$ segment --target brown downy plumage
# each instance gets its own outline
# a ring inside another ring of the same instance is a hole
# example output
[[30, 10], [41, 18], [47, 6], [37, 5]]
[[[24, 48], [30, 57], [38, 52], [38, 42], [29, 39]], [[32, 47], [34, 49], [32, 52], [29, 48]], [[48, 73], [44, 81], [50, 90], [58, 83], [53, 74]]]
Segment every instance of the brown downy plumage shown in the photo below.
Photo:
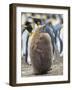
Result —
[[33, 68], [34, 74], [39, 74], [37, 75], [42, 74], [43, 74], [47, 73], [50, 69], [52, 62], [52, 47], [51, 38], [48, 33], [43, 33], [39, 31], [44, 27], [40, 28], [42, 27], [36, 29], [38, 29], [38, 30], [32, 34], [32, 38], [30, 48], [30, 55], [31, 61]]

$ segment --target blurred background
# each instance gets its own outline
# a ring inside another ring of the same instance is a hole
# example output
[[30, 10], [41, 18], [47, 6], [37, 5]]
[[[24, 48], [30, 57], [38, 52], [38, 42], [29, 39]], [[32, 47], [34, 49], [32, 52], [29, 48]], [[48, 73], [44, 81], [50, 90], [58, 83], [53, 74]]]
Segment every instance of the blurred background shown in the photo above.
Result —
[[[22, 13], [21, 17], [22, 15], [21, 20], [21, 26], [22, 30], [21, 28], [22, 36], [22, 56], [24, 54], [25, 56], [26, 52], [26, 43], [28, 35], [32, 32], [36, 30], [35, 29], [40, 25], [42, 25], [49, 24], [47, 25], [51, 28], [49, 29], [52, 30], [53, 35], [57, 37], [56, 38], [58, 37], [59, 38], [63, 41], [63, 15], [59, 14], [39, 14], [35, 13], [37, 14], [33, 13]], [[60, 50], [62, 46], [60, 47], [59, 45], [56, 46], [58, 49], [60, 53]], [[57, 40], [56, 44], [59, 43], [57, 39], [56, 42]]]

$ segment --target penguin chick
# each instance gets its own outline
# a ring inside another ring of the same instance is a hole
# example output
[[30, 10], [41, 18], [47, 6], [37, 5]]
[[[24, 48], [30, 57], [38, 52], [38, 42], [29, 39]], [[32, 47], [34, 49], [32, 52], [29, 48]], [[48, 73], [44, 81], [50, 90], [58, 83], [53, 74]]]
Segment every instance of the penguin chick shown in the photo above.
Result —
[[33, 68], [34, 74], [38, 75], [43, 74], [45, 74], [49, 71], [52, 64], [52, 50], [53, 48], [52, 47], [51, 38], [49, 34], [47, 33], [40, 32], [38, 29], [35, 33], [34, 31], [32, 38], [30, 48], [30, 55], [31, 61]]

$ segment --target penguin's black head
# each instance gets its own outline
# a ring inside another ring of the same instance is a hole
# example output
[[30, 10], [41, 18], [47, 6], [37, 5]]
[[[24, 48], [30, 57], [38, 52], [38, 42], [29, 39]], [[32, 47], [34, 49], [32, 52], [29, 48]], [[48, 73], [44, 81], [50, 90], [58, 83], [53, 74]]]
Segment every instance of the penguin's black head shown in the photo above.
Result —
[[26, 21], [25, 23], [26, 27], [25, 27], [31, 34], [33, 27], [32, 29], [31, 22]]

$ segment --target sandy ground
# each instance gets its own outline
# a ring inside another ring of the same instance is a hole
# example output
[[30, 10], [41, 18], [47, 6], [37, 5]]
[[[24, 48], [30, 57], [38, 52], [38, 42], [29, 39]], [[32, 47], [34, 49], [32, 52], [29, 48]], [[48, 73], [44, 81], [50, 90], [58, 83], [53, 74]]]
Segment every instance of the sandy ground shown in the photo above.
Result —
[[[46, 75], [50, 76], [57, 75], [62, 75], [63, 73], [63, 57], [60, 57], [58, 51], [56, 49], [54, 57], [55, 58], [52, 63], [51, 70], [47, 72], [49, 73], [45, 74]], [[30, 65], [26, 64], [24, 59], [26, 58], [24, 56], [21, 62], [21, 75], [22, 77], [27, 76], [34, 76], [33, 71], [32, 65]]]

